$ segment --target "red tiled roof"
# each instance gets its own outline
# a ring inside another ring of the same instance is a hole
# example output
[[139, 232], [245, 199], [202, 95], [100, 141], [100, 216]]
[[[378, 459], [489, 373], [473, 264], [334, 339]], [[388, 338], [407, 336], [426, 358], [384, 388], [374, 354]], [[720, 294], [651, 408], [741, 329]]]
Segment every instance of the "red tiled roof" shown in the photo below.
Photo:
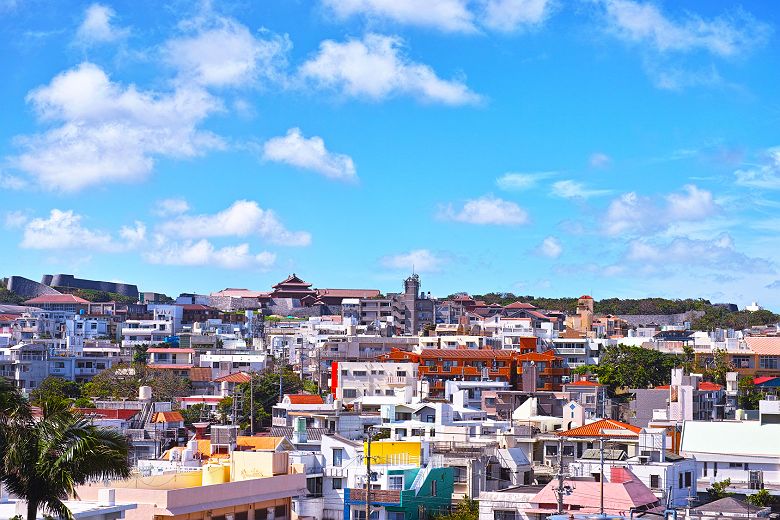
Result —
[[317, 395], [309, 394], [290, 394], [286, 395], [289, 400], [291, 404], [323, 404], [324, 402], [321, 396]]
[[542, 352], [529, 352], [518, 356], [518, 361], [531, 361], [540, 362], [561, 360], [562, 358], [555, 355], [553, 350], [549, 350]]
[[182, 304], [180, 305], [179, 305], [183, 310], [188, 311], [194, 311], [213, 310], [217, 310], [212, 307], [200, 304]]
[[0, 321], [13, 321], [20, 317], [20, 315], [10, 314], [0, 314]]
[[666, 390], [670, 389], [670, 385], [660, 385], [653, 388], [656, 389], [662, 389]]
[[[618, 421], [609, 419], [604, 419], [559, 433], [562, 437], [598, 437], [602, 436], [609, 437], [637, 437], [642, 428]], [[620, 430], [617, 432], [607, 431], [609, 430]]]
[[48, 304], [86, 304], [91, 303], [86, 300], [72, 294], [59, 294], [55, 295], [44, 295], [33, 298], [24, 302], [25, 305]]
[[529, 303], [517, 301], [512, 303], [505, 306], [506, 309], [528, 309], [532, 310], [537, 308], [535, 306]]
[[763, 377], [758, 377], [753, 379], [754, 386], [755, 385], [759, 385], [777, 378], [775, 377], [777, 376], [765, 376]]
[[717, 383], [707, 382], [705, 381], [698, 384], [698, 390], [703, 391], [718, 391], [722, 389], [722, 385], [716, 384]]
[[594, 381], [583, 380], [580, 380], [574, 382], [568, 383], [564, 386], [584, 386], [597, 387], [604, 386]]
[[74, 408], [75, 411], [83, 415], [89, 416], [93, 416], [97, 418], [108, 419], [114, 419], [127, 420], [138, 414], [142, 410], [136, 409], [109, 409], [87, 408]]
[[752, 351], [759, 355], [775, 355], [780, 356], [780, 336], [768, 337], [750, 336], [745, 339], [746, 344]]
[[248, 373], [244, 372], [237, 372], [222, 376], [217, 378], [212, 381], [218, 383], [224, 382], [235, 383], [247, 383], [251, 381], [251, 377]]
[[421, 359], [430, 358], [463, 359], [464, 358], [478, 359], [487, 358], [511, 358], [516, 354], [512, 351], [506, 350], [476, 349], [422, 349], [420, 355]]
[[175, 370], [189, 370], [193, 368], [191, 364], [160, 364], [154, 363], [156, 364], [148, 364], [146, 368], [154, 370], [157, 369], [164, 370], [168, 369]]
[[583, 295], [578, 299], [586, 299], [593, 300], [593, 298], [591, 296], [587, 295]]
[[182, 422], [184, 421], [183, 417], [180, 412], [176, 411], [171, 411], [169, 412], [158, 412], [156, 413], [152, 422], [157, 423], [163, 423]]
[[211, 368], [205, 367], [193, 367], [189, 369], [189, 379], [194, 382], [207, 382], [211, 381], [212, 375]]

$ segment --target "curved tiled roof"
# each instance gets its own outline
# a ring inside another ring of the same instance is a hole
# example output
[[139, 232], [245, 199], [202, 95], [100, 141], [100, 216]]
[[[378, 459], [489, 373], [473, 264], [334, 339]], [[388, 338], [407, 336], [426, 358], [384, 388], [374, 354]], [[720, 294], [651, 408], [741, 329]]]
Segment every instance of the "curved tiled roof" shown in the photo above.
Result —
[[560, 436], [567, 437], [637, 437], [641, 428], [619, 421], [608, 419], [603, 419], [598, 421], [565, 431], [559, 433]]

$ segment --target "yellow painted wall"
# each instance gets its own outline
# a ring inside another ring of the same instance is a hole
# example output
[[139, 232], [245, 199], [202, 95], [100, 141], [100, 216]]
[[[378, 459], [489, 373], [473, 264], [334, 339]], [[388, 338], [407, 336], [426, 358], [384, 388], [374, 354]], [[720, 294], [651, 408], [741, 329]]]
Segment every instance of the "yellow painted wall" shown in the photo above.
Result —
[[[372, 464], [420, 464], [422, 446], [421, 442], [407, 441], [376, 441], [371, 443], [371, 460]], [[364, 443], [364, 454], [368, 454], [368, 448], [367, 443]]]
[[236, 481], [268, 477], [275, 475], [287, 473], [288, 465], [288, 452], [260, 451], [234, 451], [232, 454], [232, 461], [231, 480]]

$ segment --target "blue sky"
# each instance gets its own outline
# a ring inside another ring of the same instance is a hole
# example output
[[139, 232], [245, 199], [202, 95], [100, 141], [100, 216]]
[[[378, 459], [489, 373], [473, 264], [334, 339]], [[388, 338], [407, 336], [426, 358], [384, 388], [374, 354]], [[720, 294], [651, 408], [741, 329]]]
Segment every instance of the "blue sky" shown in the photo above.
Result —
[[0, 0], [0, 63], [3, 69], [0, 182], [3, 192], [0, 273], [34, 277], [56, 272], [136, 283], [144, 290], [209, 292], [226, 287], [264, 289], [293, 271], [320, 287], [370, 287], [392, 292], [414, 267], [431, 293], [510, 291], [523, 294], [610, 297], [697, 297], [780, 308], [780, 53], [775, 2], [650, 2], [627, 0], [429, 0], [424, 11], [416, 0], [345, 0], [238, 2], [55, 2]]

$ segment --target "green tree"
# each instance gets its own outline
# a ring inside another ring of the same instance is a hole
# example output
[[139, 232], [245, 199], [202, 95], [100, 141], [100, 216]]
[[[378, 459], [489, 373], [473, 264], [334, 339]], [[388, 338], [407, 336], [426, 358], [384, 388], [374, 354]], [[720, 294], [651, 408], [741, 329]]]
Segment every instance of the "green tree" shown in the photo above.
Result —
[[752, 505], [760, 508], [772, 506], [775, 501], [775, 497], [771, 494], [765, 489], [760, 489], [757, 493], [747, 496], [747, 502]]
[[75, 494], [76, 487], [90, 480], [99, 479], [125, 478], [129, 476], [128, 445], [123, 435], [115, 429], [97, 427], [84, 417], [71, 411], [65, 401], [53, 399], [41, 402], [41, 416], [17, 421], [8, 428], [4, 449], [2, 453], [3, 469], [0, 479], [10, 492], [27, 501], [27, 520], [35, 520], [39, 507], [60, 518], [71, 519], [72, 514], [62, 501]]
[[727, 489], [732, 482], [728, 478], [722, 481], [712, 483], [711, 487], [707, 488], [707, 492], [711, 501], [722, 499], [732, 495], [732, 493], [728, 492]]
[[79, 397], [73, 402], [73, 406], [77, 408], [95, 408], [95, 406], [91, 399], [90, 399], [86, 397]]
[[188, 395], [191, 385], [191, 381], [178, 375], [172, 371], [151, 369], [142, 364], [118, 364], [97, 374], [90, 383], [84, 385], [82, 391], [85, 396], [98, 398], [131, 399], [137, 398], [139, 386], [151, 386], [154, 399], [161, 401], [172, 401], [179, 397]]
[[599, 382], [607, 386], [609, 390], [613, 395], [622, 387], [635, 388], [645, 388], [669, 383], [672, 369], [679, 365], [680, 361], [675, 355], [667, 354], [637, 346], [621, 345], [607, 347], [599, 362], [599, 365], [588, 367], [590, 371], [598, 377]]
[[227, 424], [232, 417], [233, 413], [234, 399], [229, 396], [221, 399], [217, 405], [217, 412], [219, 416], [219, 419], [222, 424]]
[[[250, 385], [254, 390], [254, 399], [255, 411], [254, 420], [257, 427], [269, 422], [272, 407], [279, 402], [279, 393], [280, 371], [267, 371], [257, 374], [252, 374], [253, 384], [245, 383], [239, 385], [239, 392], [243, 394], [241, 423], [248, 423], [250, 416]], [[293, 372], [289, 366], [284, 366], [281, 370], [282, 394], [300, 393], [304, 388], [304, 382]]]
[[67, 400], [81, 398], [81, 385], [73, 381], [69, 381], [59, 377], [53, 376], [49, 376], [41, 382], [41, 384], [30, 393], [30, 399], [32, 403], [36, 405], [44, 401], [53, 399], [60, 400]]
[[439, 520], [478, 520], [479, 516], [479, 506], [477, 501], [468, 497], [463, 497], [455, 506], [450, 513], [436, 516], [435, 518]]
[[734, 368], [728, 360], [728, 355], [725, 349], [716, 349], [718, 348], [712, 350], [713, 357], [711, 361], [708, 362], [704, 368], [704, 376], [712, 381], [721, 385], [726, 385], [726, 374]]
[[210, 413], [206, 409], [205, 404], [199, 403], [184, 409], [179, 410], [184, 419], [185, 425], [190, 426], [194, 423], [204, 420], [208, 421], [210, 417]]
[[133, 364], [145, 364], [147, 361], [147, 351], [150, 345], [146, 344], [141, 344], [133, 347], [132, 361]]
[[738, 386], [738, 403], [739, 407], [745, 410], [757, 410], [759, 406], [759, 401], [765, 398], [765, 393], [755, 386], [753, 377], [743, 377], [739, 379]]

